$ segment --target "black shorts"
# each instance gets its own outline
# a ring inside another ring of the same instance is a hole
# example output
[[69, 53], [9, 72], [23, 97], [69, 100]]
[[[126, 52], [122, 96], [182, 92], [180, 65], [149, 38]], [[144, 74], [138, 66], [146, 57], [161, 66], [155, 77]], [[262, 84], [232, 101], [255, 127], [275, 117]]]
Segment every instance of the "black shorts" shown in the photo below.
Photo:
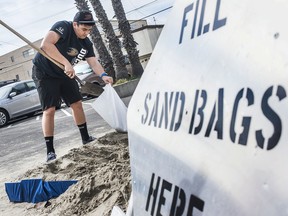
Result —
[[46, 76], [34, 65], [32, 69], [32, 77], [36, 85], [38, 91], [39, 97], [42, 107], [43, 111], [51, 107], [57, 107], [62, 99], [66, 104], [68, 106], [78, 101], [82, 100], [82, 98], [81, 94], [79, 90], [79, 86], [76, 80], [74, 79], [60, 79], [48, 77]]

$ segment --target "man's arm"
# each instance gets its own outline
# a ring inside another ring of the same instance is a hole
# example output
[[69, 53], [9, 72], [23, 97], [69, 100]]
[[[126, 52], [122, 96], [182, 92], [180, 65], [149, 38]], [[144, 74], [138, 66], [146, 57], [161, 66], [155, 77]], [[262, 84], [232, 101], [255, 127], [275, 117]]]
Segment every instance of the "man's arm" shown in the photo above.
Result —
[[103, 68], [99, 62], [96, 57], [88, 57], [90, 58], [86, 58], [87, 63], [88, 63], [96, 75], [100, 76], [105, 83], [108, 84], [108, 83], [113, 84], [113, 78], [109, 76], [106, 75], [101, 77], [102, 74], [106, 72], [104, 70]]
[[60, 37], [57, 33], [53, 31], [49, 31], [44, 38], [41, 44], [41, 49], [50, 57], [63, 65], [64, 65], [66, 75], [72, 78], [75, 76], [75, 72], [72, 66], [68, 60], [60, 53], [55, 45], [60, 38]]

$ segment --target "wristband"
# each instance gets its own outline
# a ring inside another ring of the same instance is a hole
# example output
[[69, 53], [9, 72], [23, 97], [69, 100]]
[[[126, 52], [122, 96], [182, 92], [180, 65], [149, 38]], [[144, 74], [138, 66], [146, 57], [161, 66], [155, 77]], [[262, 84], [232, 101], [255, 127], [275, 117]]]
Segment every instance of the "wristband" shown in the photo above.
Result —
[[104, 72], [100, 75], [101, 79], [103, 76], [107, 76], [109, 75], [105, 72]]

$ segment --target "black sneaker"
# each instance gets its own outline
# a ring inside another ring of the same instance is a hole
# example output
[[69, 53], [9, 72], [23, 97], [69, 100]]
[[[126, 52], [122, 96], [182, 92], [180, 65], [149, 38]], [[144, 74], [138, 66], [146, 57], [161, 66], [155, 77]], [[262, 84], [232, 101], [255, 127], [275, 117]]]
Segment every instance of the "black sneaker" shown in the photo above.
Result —
[[96, 140], [96, 138], [92, 136], [89, 136], [88, 140], [84, 141], [86, 140], [82, 140], [83, 145], [87, 144], [95, 140]]
[[53, 152], [49, 152], [47, 155], [47, 162], [49, 162], [53, 160], [55, 160], [57, 155]]

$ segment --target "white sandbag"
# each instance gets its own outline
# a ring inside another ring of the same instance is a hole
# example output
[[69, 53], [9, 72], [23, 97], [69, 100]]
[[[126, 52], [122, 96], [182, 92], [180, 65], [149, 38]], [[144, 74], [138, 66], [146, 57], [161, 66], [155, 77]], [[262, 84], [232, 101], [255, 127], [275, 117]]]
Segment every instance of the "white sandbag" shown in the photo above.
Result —
[[126, 216], [124, 212], [117, 206], [114, 206], [112, 210], [111, 216]]
[[91, 104], [92, 106], [99, 115], [114, 129], [119, 132], [127, 132], [127, 108], [126, 106], [118, 95], [117, 93], [111, 85], [112, 84], [107, 84], [104, 88], [104, 92]]

